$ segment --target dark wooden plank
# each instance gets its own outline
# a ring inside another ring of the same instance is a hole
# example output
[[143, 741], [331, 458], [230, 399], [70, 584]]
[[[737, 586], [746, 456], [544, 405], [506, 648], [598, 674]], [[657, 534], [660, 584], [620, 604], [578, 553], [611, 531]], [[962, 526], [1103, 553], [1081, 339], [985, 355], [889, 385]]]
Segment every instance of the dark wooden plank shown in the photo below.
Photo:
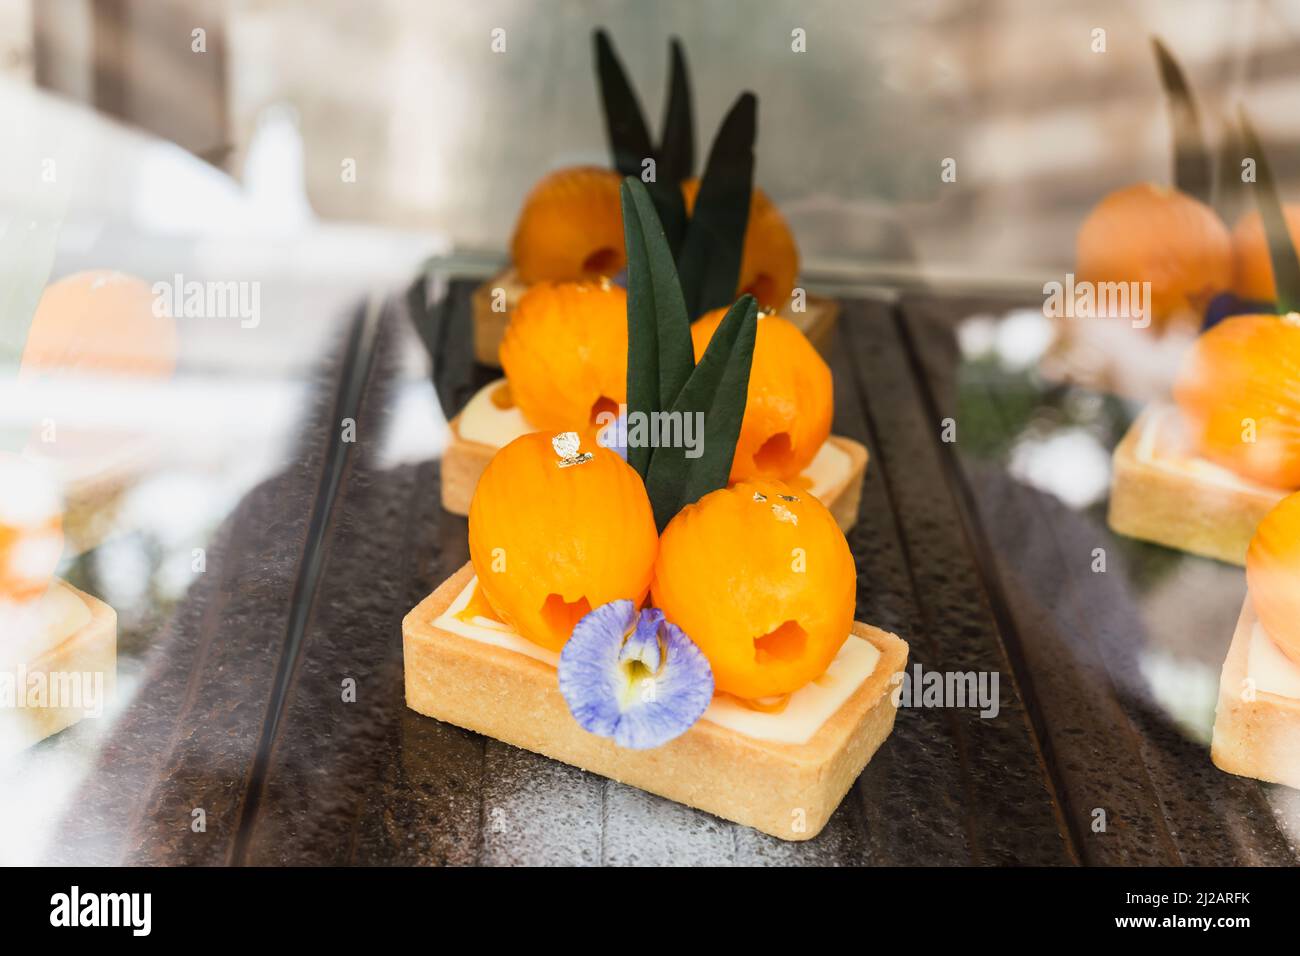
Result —
[[[887, 862], [901, 863], [951, 859], [944, 851], [944, 834], [934, 834], [925, 854], [916, 854], [911, 840], [939, 815], [935, 804], [960, 809], [965, 862], [1009, 864], [1069, 863], [1075, 855], [1055, 806], [1054, 795], [968, 541], [944, 474], [939, 448], [940, 423], [928, 413], [888, 306], [848, 303], [841, 321], [847, 332], [856, 384], [866, 399], [876, 464], [884, 477], [884, 499], [875, 504], [892, 516], [907, 571], [913, 603], [901, 632], [913, 643], [911, 667], [919, 663], [926, 671], [998, 674], [1000, 705], [997, 717], [982, 718], [977, 707], [904, 709], [898, 723], [917, 722], [912, 751], [894, 750], [892, 759], [913, 776], [912, 801], [891, 802], [886, 792], [863, 799], [868, 807], [889, 807], [896, 818], [885, 822], [895, 846]], [[925, 780], [936, 766], [949, 768], [940, 783]]]
[[[325, 462], [326, 436], [337, 431], [336, 399], [351, 354], [342, 345], [319, 372], [301, 431], [301, 444], [286, 456], [284, 470], [254, 490], [241, 502], [207, 547], [207, 566], [145, 656], [140, 678], [125, 709], [107, 733], [92, 770], [69, 807], [48, 856], [49, 862], [83, 865], [131, 863], [220, 864], [230, 861], [260, 734], [270, 708], [275, 676], [286, 638], [290, 610]], [[205, 831], [195, 831], [195, 810], [203, 810]]]
[[[1094, 863], [1282, 864], [1297, 860], [1265, 797], [1271, 788], [1217, 771], [1209, 759], [1207, 742], [1217, 678], [1243, 592], [1241, 570], [1119, 538], [1104, 525], [1104, 502], [1082, 512], [1007, 475], [1002, 447], [986, 441], [962, 443], [947, 448], [976, 536], [988, 538], [987, 571], [1008, 619], [1007, 633], [1053, 774], [1060, 782], [1062, 803], [1085, 860]], [[957, 321], [974, 313], [1001, 314], [1010, 304], [916, 296], [905, 301], [901, 314], [937, 414], [959, 417], [958, 427], [983, 415], [1002, 436], [1022, 433], [1027, 415], [1046, 411], [1064, 419], [1063, 407], [1096, 408], [1089, 425], [1110, 444], [1129, 422], [1126, 411], [1077, 390], [1042, 389], [1027, 406], [1023, 379], [962, 368], [953, 337]], [[1169, 692], [1157, 684], [1199, 674], [1197, 684], [1173, 692], [1182, 699], [1201, 697], [1201, 712], [1192, 721], [1170, 706]], [[1095, 548], [1105, 549], [1106, 572], [1093, 571]], [[1106, 811], [1106, 832], [1093, 831], [1096, 809]]]
[[[403, 705], [400, 620], [414, 603], [467, 558], [464, 520], [444, 514], [439, 505], [436, 463], [381, 469], [379, 460], [396, 399], [393, 377], [401, 344], [394, 315], [388, 315], [380, 331], [373, 365], [362, 395], [348, 467], [330, 515], [330, 533], [323, 547], [321, 581], [286, 691], [281, 729], [272, 745], [264, 791], [239, 862], [252, 864], [425, 863], [473, 863], [481, 852], [483, 743], [477, 735], [412, 714]], [[355, 701], [344, 700], [345, 681], [355, 687]]]
[[[940, 711], [904, 711], [894, 733], [820, 837], [806, 843], [788, 843], [414, 714], [402, 704], [400, 617], [466, 557], [465, 521], [438, 511], [435, 466], [384, 470], [377, 449], [393, 407], [391, 378], [397, 366], [396, 349], [419, 347], [389, 316], [362, 404], [358, 448], [336, 503], [320, 593], [289, 688], [261, 805], [250, 832], [246, 862], [566, 863], [570, 864], [964, 862], [1010, 859], [1009, 840], [989, 840], [971, 818], [986, 812], [962, 793], [984, 794], [984, 787], [971, 787], [960, 722]], [[881, 457], [870, 468], [861, 522], [851, 538], [862, 576], [859, 615], [915, 639], [926, 622], [893, 512]], [[432, 354], [436, 391], [449, 415], [492, 373], [469, 361], [467, 300], [474, 283], [455, 282], [431, 302], [420, 291], [403, 299]], [[997, 827], [1021, 832], [1020, 860], [1062, 862], [1064, 854], [1031, 741], [1015, 720], [1021, 749], [1012, 756], [1009, 734], [1004, 766], [976, 769], [1011, 797], [983, 804], [998, 807]], [[859, 338], [844, 332], [836, 358], [837, 430], [875, 444], [852, 365], [897, 332], [886, 320]], [[875, 390], [880, 403], [917, 401], [915, 387], [904, 378]], [[357, 679], [357, 703], [340, 702], [340, 681], [349, 674]]]

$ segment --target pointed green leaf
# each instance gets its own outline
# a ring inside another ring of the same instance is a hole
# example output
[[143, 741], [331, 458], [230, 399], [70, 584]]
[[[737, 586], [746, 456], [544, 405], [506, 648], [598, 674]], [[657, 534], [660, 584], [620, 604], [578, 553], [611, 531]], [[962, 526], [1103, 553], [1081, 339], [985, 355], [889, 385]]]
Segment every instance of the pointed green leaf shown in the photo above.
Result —
[[683, 246], [688, 220], [684, 197], [678, 181], [662, 178], [657, 182], [653, 182], [646, 185], [668, 245], [670, 253], [675, 261]]
[[1237, 125], [1229, 118], [1224, 117], [1221, 122], [1222, 132], [1217, 159], [1217, 169], [1214, 202], [1214, 207], [1225, 223], [1232, 223], [1236, 221], [1246, 201], [1241, 166], [1245, 151], [1241, 133]]
[[1211, 155], [1206, 145], [1194, 99], [1183, 71], [1168, 50], [1158, 38], [1152, 37], [1152, 43], [1157, 60], [1162, 84], [1166, 93], [1169, 105], [1174, 161], [1174, 183], [1179, 190], [1207, 204], [1211, 201], [1211, 191], [1213, 179]]
[[1277, 293], [1276, 309], [1281, 315], [1300, 310], [1300, 263], [1287, 224], [1268, 161], [1244, 108], [1241, 112], [1241, 128], [1247, 155], [1255, 160], [1256, 168], [1255, 196], [1269, 247], [1270, 256]]
[[653, 145], [639, 101], [606, 32], [599, 29], [594, 32], [594, 41], [597, 76], [613, 165], [620, 174], [640, 176], [644, 159], [655, 157]]
[[753, 94], [747, 92], [740, 96], [726, 116], [712, 145], [679, 258], [679, 269], [683, 294], [691, 318], [733, 302], [738, 283], [753, 182], [757, 102]]
[[654, 448], [645, 482], [660, 532], [684, 506], [727, 484], [747, 402], [747, 392], [757, 328], [757, 302], [747, 294], [732, 306], [716, 330], [702, 357], [670, 410], [669, 425], [685, 434], [687, 416], [692, 416], [692, 426], [702, 415], [703, 431], [694, 433], [701, 441], [699, 457], [689, 458], [685, 447]]
[[[694, 355], [688, 318], [671, 253], [646, 186], [633, 176], [625, 177], [621, 192], [624, 230], [627, 254], [628, 324], [629, 339], [627, 384], [629, 412], [650, 413], [671, 406], [694, 369]], [[628, 448], [628, 462], [645, 478], [649, 466], [651, 449], [647, 447]]]
[[658, 178], [666, 183], [678, 184], [691, 176], [694, 168], [694, 123], [691, 86], [683, 49], [679, 39], [673, 38], [670, 42], [670, 71], [668, 91], [660, 144]]

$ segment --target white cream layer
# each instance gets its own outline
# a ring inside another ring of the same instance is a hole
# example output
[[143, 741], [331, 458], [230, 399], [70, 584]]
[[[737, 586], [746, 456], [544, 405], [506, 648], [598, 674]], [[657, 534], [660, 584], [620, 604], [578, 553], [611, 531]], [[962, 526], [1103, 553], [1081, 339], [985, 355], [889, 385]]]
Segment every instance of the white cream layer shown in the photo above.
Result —
[[[1247, 480], [1228, 469], [1211, 462], [1188, 451], [1184, 456], [1173, 458], [1156, 454], [1161, 433], [1167, 429], [1178, 430], [1181, 434], [1182, 424], [1176, 406], [1163, 405], [1153, 409], [1148, 413], [1134, 452], [1138, 460], [1167, 472], [1182, 474], [1193, 474], [1205, 482], [1230, 490], [1281, 496], [1284, 491]], [[1179, 446], [1185, 443], [1179, 434]]]
[[1262, 691], [1290, 698], [1300, 698], [1300, 665], [1287, 656], [1270, 637], [1260, 622], [1256, 622], [1253, 628], [1248, 654], [1247, 675], [1256, 691]]
[[[824, 674], [792, 694], [785, 708], [778, 713], [768, 713], [752, 709], [731, 698], [716, 695], [702, 719], [751, 738], [778, 743], [806, 744], [830, 717], [834, 715], [875, 670], [881, 655], [871, 642], [850, 635]], [[558, 668], [559, 654], [528, 641], [503, 624], [480, 616], [465, 622], [458, 617], [468, 604], [477, 586], [477, 577], [473, 577], [433, 625], [457, 635], [528, 656], [554, 668]]]
[[42, 597], [29, 602], [19, 603], [0, 601], [0, 670], [12, 670], [29, 663], [47, 651], [57, 646], [90, 623], [92, 616], [89, 608], [74, 591], [57, 579]]
[[[516, 438], [535, 430], [516, 406], [501, 408], [492, 399], [492, 393], [504, 384], [506, 380], [502, 379], [488, 384], [478, 391], [465, 406], [458, 419], [459, 434], [462, 439], [501, 448]], [[849, 454], [829, 441], [823, 444], [802, 476], [809, 482], [809, 492], [821, 499], [845, 480], [852, 467]]]

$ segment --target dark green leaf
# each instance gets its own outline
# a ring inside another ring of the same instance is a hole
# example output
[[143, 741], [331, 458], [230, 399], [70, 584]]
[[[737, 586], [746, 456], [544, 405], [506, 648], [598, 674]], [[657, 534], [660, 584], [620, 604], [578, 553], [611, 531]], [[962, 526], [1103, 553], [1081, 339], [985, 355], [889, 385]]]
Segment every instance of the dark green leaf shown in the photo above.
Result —
[[[630, 176], [625, 178], [621, 193], [627, 258], [628, 318], [628, 411], [648, 414], [671, 406], [690, 376], [695, 363], [688, 318], [671, 253], [647, 189], [639, 179]], [[652, 450], [648, 447], [628, 448], [628, 462], [646, 478]]]
[[1268, 242], [1273, 274], [1277, 291], [1277, 310], [1281, 315], [1300, 310], [1300, 262], [1290, 235], [1269, 164], [1244, 108], [1241, 112], [1241, 130], [1247, 155], [1255, 160], [1256, 168], [1255, 196]]
[[671, 254], [675, 261], [682, 248], [687, 227], [687, 215], [684, 197], [678, 182], [662, 178], [657, 182], [646, 184]]
[[1206, 203], [1210, 203], [1213, 177], [1211, 155], [1206, 145], [1193, 95], [1180, 67], [1160, 40], [1153, 36], [1152, 43], [1156, 56], [1162, 84], [1168, 97], [1174, 159], [1174, 183], [1179, 190]]
[[679, 258], [679, 269], [683, 294], [691, 317], [695, 318], [712, 309], [722, 307], [733, 301], [737, 287], [753, 182], [757, 102], [753, 94], [748, 92], [741, 95], [726, 116], [712, 145]]
[[1214, 207], [1223, 221], [1230, 224], [1235, 222], [1247, 200], [1242, 179], [1242, 162], [1245, 152], [1242, 136], [1236, 124], [1229, 118], [1224, 117], [1220, 125], [1223, 129], [1218, 152]]
[[703, 415], [702, 452], [698, 458], [687, 458], [687, 447], [662, 447], [654, 450], [645, 483], [660, 531], [682, 507], [727, 484], [744, 414], [757, 327], [757, 302], [747, 294], [733, 305], [719, 325], [695, 369], [670, 410], [670, 420], [684, 429], [687, 416]]
[[670, 76], [660, 144], [658, 178], [666, 183], [677, 184], [691, 176], [694, 168], [694, 124], [691, 86], [682, 45], [676, 37], [670, 41]]
[[613, 165], [622, 175], [641, 175], [643, 160], [656, 156], [641, 106], [606, 31], [599, 29], [594, 32], [594, 40], [597, 76]]

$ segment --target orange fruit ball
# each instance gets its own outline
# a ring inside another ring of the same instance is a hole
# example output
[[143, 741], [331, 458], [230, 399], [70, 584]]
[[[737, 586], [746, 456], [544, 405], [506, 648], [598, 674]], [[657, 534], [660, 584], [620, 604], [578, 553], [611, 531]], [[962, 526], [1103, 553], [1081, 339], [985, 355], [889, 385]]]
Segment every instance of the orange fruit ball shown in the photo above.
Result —
[[528, 284], [544, 280], [572, 280], [616, 275], [626, 264], [620, 194], [621, 178], [615, 171], [592, 167], [574, 167], [553, 171], [537, 183], [526, 198], [511, 243], [512, 258], [521, 281]]
[[1244, 315], [1227, 318], [1201, 335], [1186, 357], [1174, 388], [1174, 396], [1202, 455], [1248, 479], [1275, 488], [1300, 488], [1300, 316]]
[[583, 429], [593, 424], [602, 411], [618, 412], [618, 405], [625, 403], [628, 353], [627, 291], [608, 282], [542, 282], [531, 287], [521, 298], [511, 316], [498, 352], [514, 401], [531, 424], [538, 429]]
[[1259, 524], [1247, 551], [1246, 565], [1247, 583], [1251, 601], [1266, 632], [1290, 659], [1300, 665], [1300, 492], [1283, 499]]
[[[784, 306], [791, 296], [799, 271], [799, 253], [792, 232], [780, 212], [762, 190], [755, 188], [751, 194], [751, 203], [744, 243], [737, 295], [752, 294], [762, 308], [776, 310]], [[692, 213], [699, 188], [699, 179], [693, 178], [683, 182], [682, 187], [688, 211]]]
[[111, 270], [93, 270], [70, 275], [50, 284], [44, 291], [34, 314], [22, 359], [21, 374], [25, 377], [53, 373], [166, 378], [176, 370], [178, 338], [175, 321], [146, 281]]
[[62, 511], [58, 495], [52, 483], [38, 466], [19, 456], [0, 452], [0, 602], [25, 602], [44, 595], [49, 586], [63, 549]]
[[1150, 281], [1152, 324], [1160, 328], [1172, 320], [1199, 324], [1207, 304], [1214, 296], [1230, 288], [1232, 281], [1231, 241], [1227, 229], [1209, 206], [1177, 190], [1148, 183], [1141, 183], [1110, 193], [1088, 214], [1077, 234], [1075, 280], [1094, 283]]
[[652, 587], [652, 601], [698, 645], [711, 664], [717, 689], [747, 700], [793, 692], [823, 674], [851, 632], [855, 605], [856, 570], [846, 539], [828, 510], [814, 498], [780, 481], [745, 481], [711, 493], [681, 510], [662, 532]]
[[[833, 391], [831, 370], [800, 330], [788, 320], [770, 314], [759, 317], [744, 416], [730, 474], [731, 481], [757, 477], [790, 480], [807, 468], [830, 433], [833, 410]], [[720, 308], [707, 314], [692, 324], [692, 337], [697, 363], [727, 311]]]
[[640, 476], [614, 452], [584, 437], [579, 450], [592, 458], [565, 467], [553, 443], [555, 432], [536, 432], [516, 439], [497, 452], [479, 480], [469, 511], [469, 551], [482, 593], [501, 620], [538, 645], [559, 651], [568, 639], [576, 622], [591, 610], [613, 600], [628, 599], [640, 605], [649, 589], [658, 540], [651, 506]]
[[[1276, 300], [1276, 289], [1266, 235], [1258, 211], [1251, 211], [1239, 219], [1231, 234], [1233, 262], [1233, 290], [1239, 298], [1260, 302], [1272, 302]], [[1293, 244], [1300, 244], [1300, 205], [1286, 205], [1284, 215]]]

